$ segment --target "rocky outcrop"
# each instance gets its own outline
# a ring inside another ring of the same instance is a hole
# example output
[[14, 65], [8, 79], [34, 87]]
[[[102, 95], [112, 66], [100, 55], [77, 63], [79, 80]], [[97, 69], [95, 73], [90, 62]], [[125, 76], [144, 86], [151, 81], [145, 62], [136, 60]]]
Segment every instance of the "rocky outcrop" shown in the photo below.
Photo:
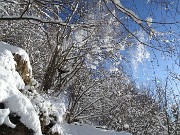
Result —
[[27, 61], [26, 61], [18, 54], [13, 53], [14, 59], [16, 62], [16, 71], [19, 73], [23, 80], [26, 85], [29, 84], [31, 79], [30, 80], [30, 75], [28, 66]]

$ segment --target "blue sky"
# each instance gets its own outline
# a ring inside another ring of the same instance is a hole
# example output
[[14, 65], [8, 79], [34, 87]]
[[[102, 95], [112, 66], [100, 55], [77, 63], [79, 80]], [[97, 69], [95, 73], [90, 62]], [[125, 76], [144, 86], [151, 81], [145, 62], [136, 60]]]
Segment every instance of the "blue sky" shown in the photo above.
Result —
[[[176, 62], [180, 61], [178, 57], [178, 55], [173, 56], [169, 56], [169, 55], [170, 54], [166, 53], [165, 54], [160, 51], [154, 50], [156, 49], [149, 48], [145, 46], [145, 52], [149, 53], [149, 58], [141, 60], [143, 61], [141, 62], [137, 62], [137, 71], [133, 66], [135, 65], [133, 65], [128, 69], [125, 70], [129, 70], [129, 74], [133, 76], [138, 85], [142, 85], [140, 84], [147, 85], [152, 84], [155, 77], [159, 79], [157, 83], [162, 83], [169, 74], [168, 69], [169, 69], [176, 73], [180, 74], [180, 67], [174, 62]], [[137, 16], [141, 19], [146, 20], [147, 17], [152, 17], [153, 21], [156, 22], [174, 22], [180, 20], [180, 16], [178, 12], [175, 16], [175, 14], [174, 9], [171, 13], [173, 5], [176, 8], [178, 0], [174, 4], [171, 0], [168, 4], [168, 0], [163, 4], [158, 5], [157, 3], [151, 3], [152, 1], [151, 0], [147, 3], [148, 0], [121, 0], [123, 6], [134, 11]], [[165, 32], [172, 31], [179, 33], [180, 31], [180, 24], [173, 24], [169, 25], [169, 24], [164, 25], [155, 23], [153, 23], [151, 27], [157, 31], [161, 32]], [[126, 21], [123, 22], [132, 32], [141, 30], [139, 26], [135, 24], [132, 20], [127, 20], [127, 24]], [[166, 44], [165, 42], [160, 41], [160, 44], [157, 44], [157, 41], [154, 41], [150, 43], [152, 46], [156, 46]], [[170, 35], [165, 35], [163, 40], [167, 40], [174, 38], [174, 37]], [[180, 39], [176, 44], [178, 48], [180, 54], [180, 43]], [[131, 50], [129, 55], [134, 56], [133, 52], [136, 51], [134, 48]], [[170, 42], [168, 42], [169, 46], [173, 46], [176, 45]], [[148, 35], [145, 35], [145, 39], [148, 39]], [[180, 35], [176, 35], [176, 39], [178, 39]], [[129, 57], [129, 61], [131, 61], [133, 57]], [[173, 83], [172, 85], [175, 90], [176, 88]], [[109, 66], [113, 63], [108, 63], [107, 66]], [[161, 1], [161, 2], [165, 2], [166, 1]], [[142, 23], [145, 24], [145, 22]], [[177, 83], [179, 83], [178, 80]]]
[[[164, 81], [169, 75], [169, 71], [176, 72], [174, 73], [180, 74], [180, 66], [178, 65], [180, 61], [180, 56], [178, 56], [178, 54], [173, 53], [175, 54], [170, 55], [154, 49], [146, 47], [146, 51], [150, 53], [150, 57], [147, 59], [142, 59], [144, 60], [140, 63], [139, 61], [137, 70], [135, 70], [133, 66], [131, 67], [133, 71], [129, 73], [133, 73], [133, 77], [139, 86], [140, 85], [147, 85], [145, 86], [155, 82], [153, 82], [156, 76], [157, 80], [157, 83], [164, 83]], [[178, 13], [175, 14], [174, 9], [173, 11], [172, 8], [177, 6], [177, 1], [163, 4], [164, 5], [159, 5], [151, 3], [151, 0], [148, 4], [146, 0], [121, 0], [122, 4], [127, 8], [132, 9], [139, 17], [140, 18], [145, 20], [148, 17], [152, 17], [154, 22], [174, 22], [180, 20], [180, 14]], [[165, 32], [172, 31], [178, 35], [180, 32], [180, 24], [167, 24], [165, 25], [153, 23], [152, 26], [155, 30], [161, 32]], [[180, 94], [175, 84], [180, 84], [180, 81], [177, 81], [170, 79], [170, 84], [176, 93]], [[176, 43], [166, 42], [171, 46], [175, 46], [176, 44], [176, 52], [180, 52], [180, 40], [177, 40]], [[174, 37], [170, 34], [168, 35], [162, 37], [165, 39], [170, 40], [173, 38], [179, 39], [179, 36]], [[154, 46], [166, 44], [165, 41], [160, 41], [160, 44], [156, 44], [158, 43], [154, 41], [151, 43], [153, 47]], [[128, 27], [133, 30], [141, 30], [134, 24], [132, 24]], [[148, 36], [145, 37], [148, 39]], [[171, 10], [174, 12], [170, 12]]]

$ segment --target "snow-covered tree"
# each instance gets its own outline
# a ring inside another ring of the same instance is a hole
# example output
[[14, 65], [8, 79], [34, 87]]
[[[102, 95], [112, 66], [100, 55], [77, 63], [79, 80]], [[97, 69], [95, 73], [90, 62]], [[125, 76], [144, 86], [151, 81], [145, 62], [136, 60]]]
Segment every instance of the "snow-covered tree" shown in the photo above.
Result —
[[[128, 60], [127, 49], [133, 49], [137, 52], [130, 53], [134, 65], [138, 62], [142, 62], [144, 58], [150, 58], [150, 51], [154, 53], [154, 50], [161, 52], [163, 55], [172, 57], [176, 65], [178, 65], [179, 53], [179, 33], [174, 29], [179, 28], [179, 21], [177, 21], [179, 16], [179, 1], [158, 1], [150, 0], [143, 2], [145, 7], [150, 10], [147, 14], [142, 12], [136, 2], [119, 0], [54, 0], [1, 0], [0, 5], [0, 40], [23, 48], [30, 54], [30, 60], [32, 64], [34, 77], [39, 81], [40, 85], [39, 90], [44, 93], [54, 96], [58, 96], [64, 93], [67, 97], [69, 102], [68, 109], [65, 116], [65, 120], [69, 123], [80, 121], [98, 126], [105, 126], [109, 129], [113, 129], [117, 131], [127, 130], [135, 134], [145, 134], [161, 132], [167, 130], [169, 134], [174, 131], [178, 130], [179, 109], [178, 105], [173, 106], [168, 110], [165, 101], [166, 95], [160, 93], [160, 97], [159, 103], [147, 93], [143, 93], [133, 84], [131, 80], [123, 71], [123, 62]], [[2, 115], [1, 123], [6, 123], [7, 117], [9, 113], [8, 108]], [[38, 110], [38, 106], [44, 106], [38, 103], [36, 110], [41, 115], [48, 115], [42, 110]], [[175, 79], [179, 80], [178, 73], [171, 71], [171, 76]], [[160, 105], [164, 105], [164, 110], [161, 110]], [[50, 119], [55, 122], [55, 117]], [[169, 111], [173, 112], [169, 117]], [[157, 10], [160, 6], [161, 10]], [[160, 16], [159, 11], [162, 11]], [[147, 91], [151, 90], [145, 89]]]

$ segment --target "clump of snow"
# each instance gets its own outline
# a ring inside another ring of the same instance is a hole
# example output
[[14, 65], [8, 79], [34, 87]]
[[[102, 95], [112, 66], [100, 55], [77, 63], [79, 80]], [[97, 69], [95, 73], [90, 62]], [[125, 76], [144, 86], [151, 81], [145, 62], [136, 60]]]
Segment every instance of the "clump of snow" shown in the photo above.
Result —
[[109, 71], [112, 72], [117, 72], [119, 69], [115, 67], [111, 66], [113, 67], [110, 67]]
[[29, 75], [31, 78], [32, 74], [32, 69], [29, 59], [29, 57], [25, 50], [22, 49], [18, 47], [10, 45], [4, 42], [0, 41], [0, 52], [4, 52], [6, 50], [10, 51], [12, 54], [14, 54], [12, 53], [19, 54], [26, 62], [27, 60], [27, 63], [29, 71]]
[[22, 79], [18, 73], [15, 69], [15, 65], [16, 63], [13, 58], [14, 58], [11, 52], [7, 50], [4, 50], [4, 52], [0, 52], [0, 77], [2, 81], [3, 79], [6, 83], [11, 85], [13, 87], [17, 87], [15, 88], [20, 89], [24, 88], [25, 85]]
[[87, 32], [83, 30], [77, 30], [75, 33], [75, 41], [77, 46], [79, 47], [83, 46], [86, 40], [85, 40], [87, 37]]
[[150, 17], [149, 16], [146, 20], [148, 26], [150, 27], [152, 24], [153, 19]]
[[128, 124], [124, 124], [124, 128], [127, 129], [129, 129], [129, 125]]
[[[66, 110], [65, 105], [58, 97], [58, 99], [50, 97], [44, 94], [45, 95], [41, 95], [34, 90], [30, 89], [33, 91], [29, 92], [30, 91], [24, 91], [24, 93], [29, 99], [33, 105], [36, 111], [39, 115], [43, 115], [45, 118], [46, 125], [50, 123], [50, 121], [53, 121], [57, 123], [61, 123], [63, 120], [63, 116]], [[31, 87], [26, 87], [24, 88], [30, 90], [29, 88]], [[54, 120], [55, 119], [57, 120]]]
[[5, 124], [10, 127], [13, 128], [15, 128], [15, 125], [9, 120], [9, 116], [8, 116], [10, 112], [9, 108], [5, 109], [0, 109], [0, 125]]
[[[0, 42], [0, 102], [4, 103], [5, 107], [9, 109], [4, 109], [0, 111], [0, 118], [1, 122], [0, 124], [6, 124], [11, 127], [15, 128], [15, 125], [10, 122], [8, 117], [9, 113], [9, 112], [14, 113], [19, 116], [20, 116], [20, 121], [29, 128], [33, 130], [35, 134], [40, 135], [42, 134], [41, 129], [39, 118], [39, 117], [34, 109], [34, 108], [30, 101], [25, 95], [21, 93], [18, 89], [23, 89], [25, 85], [21, 77], [15, 69], [15, 66], [16, 62], [14, 61], [12, 53], [15, 53], [21, 55], [26, 61], [30, 59], [28, 57], [24, 50], [14, 46], [11, 46], [3, 42]], [[29, 69], [31, 69], [31, 66], [29, 66]], [[29, 60], [28, 62], [30, 64]]]
[[[70, 134], [65, 134], [64, 131], [65, 131], [60, 124], [55, 124], [51, 129], [51, 130], [53, 134], [57, 133], [61, 135], [61, 134], [64, 135], [68, 135]], [[73, 133], [73, 135], [74, 135], [74, 134]]]
[[63, 134], [63, 129], [61, 125], [64, 121], [63, 116], [65, 113], [66, 109], [65, 104], [65, 100], [63, 96], [57, 97], [52, 97], [48, 95], [45, 94], [41, 95], [35, 91], [36, 87], [29, 86], [25, 86], [25, 91], [22, 92], [26, 95], [33, 105], [36, 111], [39, 116], [43, 116], [44, 117], [40, 117], [41, 121], [47, 125], [51, 123], [53, 123], [53, 127], [51, 129], [52, 133], [56, 133]]
[[98, 68], [94, 65], [89, 66], [92, 67], [90, 68], [96, 70]]

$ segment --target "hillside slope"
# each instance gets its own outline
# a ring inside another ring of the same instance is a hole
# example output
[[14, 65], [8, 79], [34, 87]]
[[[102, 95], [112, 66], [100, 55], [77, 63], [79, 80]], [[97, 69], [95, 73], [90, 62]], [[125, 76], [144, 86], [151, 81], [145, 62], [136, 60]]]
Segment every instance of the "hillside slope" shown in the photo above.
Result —
[[33, 79], [32, 74], [32, 69], [30, 64], [28, 55], [23, 49], [7, 44], [3, 42], [0, 42], [0, 135], [7, 135], [40, 135], [44, 134], [45, 135], [129, 135], [129, 133], [123, 132], [120, 133], [116, 132], [98, 129], [92, 126], [86, 125], [75, 125], [73, 124], [69, 125], [64, 121], [63, 116], [66, 110], [64, 99], [63, 97], [52, 97], [48, 95], [44, 94], [39, 94], [37, 89], [38, 83]]

